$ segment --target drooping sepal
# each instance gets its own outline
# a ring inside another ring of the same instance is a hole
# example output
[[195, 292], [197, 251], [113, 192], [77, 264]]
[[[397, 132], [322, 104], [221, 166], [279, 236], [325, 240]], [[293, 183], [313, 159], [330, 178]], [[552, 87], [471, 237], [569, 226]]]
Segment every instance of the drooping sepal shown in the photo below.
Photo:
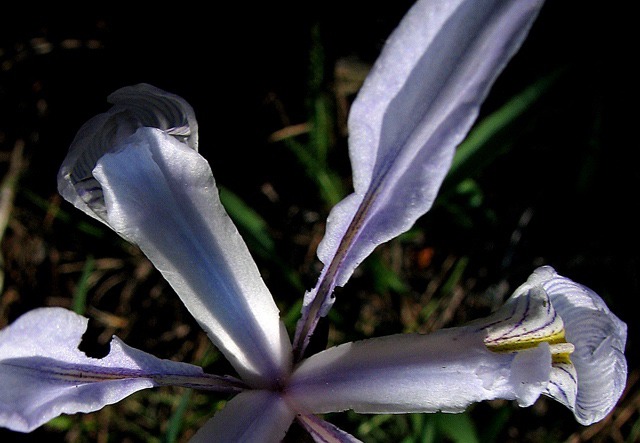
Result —
[[91, 412], [118, 401], [139, 390], [162, 385], [177, 385], [232, 393], [242, 391], [244, 384], [238, 380], [228, 377], [219, 377], [206, 374], [197, 366], [160, 359], [128, 346], [115, 337], [111, 341], [109, 355], [100, 359], [88, 357], [78, 348], [88, 323], [88, 319], [61, 308], [41, 308], [26, 313], [0, 332], [0, 378], [2, 385], [0, 392], [0, 425], [16, 431], [29, 432], [61, 414], [71, 414], [79, 412]]
[[472, 403], [498, 398], [516, 400], [523, 405], [530, 405], [544, 391], [549, 380], [552, 360], [550, 348], [547, 344], [513, 353], [491, 352], [485, 344], [486, 330], [473, 326], [464, 326], [458, 328], [444, 329], [428, 335], [412, 334], [401, 334], [344, 344], [316, 354], [303, 361], [292, 375], [286, 393], [298, 404], [307, 410], [319, 413], [337, 412], [350, 409], [363, 413], [461, 412]]
[[368, 413], [433, 412], [459, 412], [474, 402], [499, 398], [516, 400], [520, 406], [531, 406], [540, 395], [547, 395], [561, 402], [573, 411], [578, 421], [586, 425], [602, 419], [615, 405], [625, 385], [627, 367], [623, 352], [626, 340], [626, 325], [613, 315], [599, 296], [587, 288], [559, 275], [550, 266], [537, 269], [526, 283], [519, 287], [500, 309], [488, 317], [461, 327], [441, 330], [429, 335], [398, 335], [350, 343], [326, 350], [303, 361], [293, 373], [288, 390], [290, 396], [309, 410], [320, 413], [341, 411], [347, 409]]

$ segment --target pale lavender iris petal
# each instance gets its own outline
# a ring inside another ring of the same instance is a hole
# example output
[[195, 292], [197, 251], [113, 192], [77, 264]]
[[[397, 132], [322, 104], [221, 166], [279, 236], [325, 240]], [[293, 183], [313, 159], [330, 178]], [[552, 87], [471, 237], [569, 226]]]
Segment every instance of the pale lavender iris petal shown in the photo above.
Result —
[[77, 348], [86, 330], [88, 319], [61, 308], [40, 308], [24, 314], [11, 325], [0, 331], [0, 378], [2, 385], [0, 392], [0, 426], [27, 433], [62, 413], [91, 412], [118, 401], [139, 390], [161, 385], [170, 384], [203, 388], [227, 392], [239, 392], [241, 384], [233, 379], [205, 375], [200, 367], [161, 359], [130, 347], [114, 337], [110, 345], [110, 353], [105, 357], [100, 359], [88, 357]]
[[350, 343], [326, 350], [307, 359], [294, 372], [286, 392], [288, 397], [303, 408], [316, 413], [336, 412], [349, 409], [365, 413], [460, 412], [472, 403], [496, 398], [517, 399], [522, 406], [528, 406], [543, 392], [548, 382], [551, 369], [551, 353], [547, 344], [513, 354], [490, 352], [484, 344], [485, 331], [474, 327], [462, 327], [438, 331], [430, 335], [402, 334]]
[[140, 127], [154, 127], [162, 130], [196, 150], [198, 146], [198, 126], [193, 109], [183, 98], [147, 84], [140, 84], [122, 88], [109, 95], [108, 102], [114, 105], [107, 112], [97, 115], [85, 123], [77, 133], [61, 166], [58, 176], [58, 190], [64, 198], [89, 215], [106, 223], [104, 201], [100, 187], [93, 177], [92, 172], [99, 158], [106, 153], [111, 151]]
[[275, 386], [290, 367], [291, 345], [273, 298], [260, 276], [257, 267], [237, 230], [221, 205], [211, 170], [205, 159], [187, 145], [161, 130], [143, 127], [99, 159], [93, 174], [103, 193], [108, 224], [123, 237], [139, 246], [173, 287], [192, 314], [245, 380], [255, 386]]
[[611, 312], [602, 299], [590, 289], [556, 273], [552, 267], [543, 267], [536, 270], [526, 285], [541, 285], [548, 294], [555, 308], [564, 320], [567, 341], [575, 345], [575, 350], [571, 355], [571, 360], [577, 373], [578, 385], [577, 395], [574, 405], [569, 398], [564, 402], [562, 398], [554, 397], [573, 410], [578, 422], [587, 425], [601, 420], [614, 408], [625, 387], [627, 375], [627, 363], [624, 355], [627, 333], [627, 325]]
[[335, 286], [343, 286], [359, 263], [367, 257], [375, 247], [409, 229], [417, 218], [429, 210], [451, 162], [456, 147], [463, 139], [477, 116], [481, 104], [497, 76], [522, 43], [542, 4], [543, 0], [471, 0], [439, 1], [421, 0], [414, 5], [391, 36], [351, 108], [349, 120], [349, 142], [355, 192], [336, 206], [329, 217], [325, 236], [318, 249], [318, 256], [325, 266], [317, 286], [305, 296], [303, 316], [296, 335], [296, 349], [306, 339], [318, 316], [324, 316], [332, 303], [331, 294]]
[[358, 439], [330, 423], [321, 419], [317, 416], [313, 414], [306, 414], [300, 413], [297, 418], [299, 423], [307, 430], [316, 443], [363, 443]]
[[277, 443], [281, 442], [294, 419], [296, 414], [277, 392], [255, 390], [242, 392], [229, 401], [222, 410], [216, 413], [196, 434], [189, 442], [194, 443], [222, 443], [235, 442], [258, 443]]

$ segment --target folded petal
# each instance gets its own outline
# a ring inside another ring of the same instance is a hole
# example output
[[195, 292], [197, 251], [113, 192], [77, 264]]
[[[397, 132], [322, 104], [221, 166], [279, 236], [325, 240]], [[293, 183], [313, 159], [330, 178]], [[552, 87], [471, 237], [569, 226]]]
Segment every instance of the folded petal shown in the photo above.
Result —
[[107, 152], [111, 151], [140, 127], [154, 127], [162, 130], [196, 150], [198, 145], [198, 128], [193, 109], [183, 98], [147, 84], [140, 84], [122, 88], [111, 94], [108, 99], [114, 106], [105, 113], [97, 115], [82, 126], [74, 139], [58, 174], [58, 190], [64, 198], [89, 215], [105, 223], [104, 202], [99, 184], [95, 182], [92, 173], [98, 159]]
[[[627, 333], [627, 325], [611, 312], [602, 299], [590, 289], [556, 273], [554, 269], [548, 266], [537, 269], [524, 286], [525, 291], [527, 287], [539, 285], [547, 292], [554, 307], [563, 319], [566, 331], [566, 339], [576, 347], [570, 358], [575, 368], [575, 375], [566, 372], [565, 368], [560, 367], [548, 394], [571, 409], [580, 423], [586, 425], [599, 421], [607, 415], [615, 406], [625, 387], [627, 375], [627, 363], [624, 355]], [[565, 387], [573, 376], [577, 377], [577, 394], [567, 396]]]
[[81, 209], [104, 222], [127, 240], [139, 246], [165, 277], [215, 344], [226, 356], [246, 381], [257, 386], [277, 385], [290, 366], [291, 345], [273, 298], [266, 287], [246, 246], [221, 204], [210, 167], [196, 151], [197, 140], [196, 125], [192, 110], [183, 99], [147, 85], [140, 85], [117, 91], [109, 98], [117, 104], [108, 112], [91, 120], [79, 132], [59, 173], [59, 188], [65, 197]]
[[109, 404], [114, 403], [141, 389], [170, 384], [229, 392], [240, 392], [242, 384], [229, 378], [211, 376], [203, 373], [201, 367], [160, 359], [130, 347], [114, 337], [109, 354], [101, 359], [89, 357], [77, 349], [89, 320], [63, 308], [41, 308], [26, 313], [8, 327], [0, 331], [0, 378], [2, 385], [0, 392], [0, 426], [27, 433], [61, 414], [96, 411]]
[[305, 339], [317, 316], [323, 316], [332, 304], [330, 296], [334, 287], [344, 285], [358, 264], [370, 254], [375, 247], [409, 229], [417, 218], [429, 210], [453, 157], [456, 146], [462, 141], [477, 116], [481, 104], [497, 76], [522, 43], [543, 2], [539, 0], [459, 0], [442, 2], [421, 0], [414, 5], [391, 36], [353, 104], [349, 118], [349, 142], [355, 192], [336, 206], [329, 217], [325, 236], [318, 249], [318, 256], [325, 266], [317, 286], [305, 298], [303, 317], [296, 336], [296, 349], [300, 340]]
[[224, 408], [220, 411], [203, 426], [189, 442], [196, 443], [226, 443], [230, 442], [247, 443], [277, 443], [281, 442], [294, 419], [296, 414], [277, 392], [256, 390], [242, 392], [227, 403]]

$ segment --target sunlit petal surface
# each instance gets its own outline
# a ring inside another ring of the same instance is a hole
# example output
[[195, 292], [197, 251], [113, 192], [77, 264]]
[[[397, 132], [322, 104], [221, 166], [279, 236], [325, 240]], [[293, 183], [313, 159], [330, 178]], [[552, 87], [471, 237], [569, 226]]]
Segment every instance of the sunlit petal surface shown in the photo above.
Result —
[[188, 146], [165, 132], [154, 128], [141, 128], [115, 148], [115, 152], [106, 154], [99, 159], [93, 174], [103, 193], [108, 224], [123, 237], [138, 245], [165, 277], [212, 340], [224, 353], [246, 381], [258, 386], [274, 386], [290, 366], [291, 346], [283, 325], [279, 320], [279, 312], [245, 244], [221, 204], [210, 168], [205, 159]]
[[293, 374], [287, 393], [296, 402], [316, 413], [335, 412], [350, 409], [365, 413], [446, 412], [460, 412], [473, 402], [499, 398], [522, 400], [523, 405], [528, 405], [546, 388], [551, 368], [551, 354], [548, 346], [542, 346], [516, 353], [497, 353], [489, 351], [484, 343], [485, 331], [475, 328], [462, 327], [440, 331], [430, 335], [404, 334], [345, 344], [317, 354], [304, 361]]
[[40, 308], [25, 314], [8, 327], [0, 331], [0, 378], [2, 385], [0, 392], [0, 425], [16, 431], [28, 432], [62, 413], [91, 412], [118, 401], [139, 390], [160, 385], [171, 384], [230, 392], [237, 392], [241, 389], [230, 379], [206, 376], [200, 367], [161, 359], [129, 347], [114, 336], [109, 354], [99, 359], [87, 356], [77, 348], [87, 327], [88, 319], [61, 308]]
[[549, 266], [537, 269], [526, 283], [519, 287], [500, 310], [486, 318], [458, 328], [447, 329], [428, 335], [399, 335], [345, 344], [317, 354], [304, 361], [294, 372], [287, 392], [294, 401], [315, 412], [333, 412], [351, 409], [359, 412], [382, 413], [447, 411], [458, 412], [473, 402], [498, 398], [517, 400], [519, 406], [531, 406], [541, 394], [553, 397], [571, 409], [580, 423], [590, 424], [603, 418], [615, 405], [625, 386], [627, 368], [623, 352], [626, 339], [626, 325], [611, 313], [600, 297], [592, 291], [558, 274]]
[[255, 443], [280, 443], [294, 419], [296, 414], [287, 404], [278, 393], [257, 390], [244, 392], [236, 396], [226, 404], [224, 408], [220, 411], [202, 427], [190, 441], [192, 443], [227, 443], [232, 442]]
[[417, 218], [429, 210], [453, 157], [456, 147], [463, 139], [477, 116], [481, 104], [497, 76], [522, 43], [542, 4], [542, 0], [481, 0], [434, 1], [422, 0], [414, 5], [391, 36], [353, 104], [349, 118], [349, 142], [355, 192], [334, 208], [329, 217], [325, 236], [318, 249], [318, 256], [325, 266], [317, 286], [305, 296], [303, 316], [295, 338], [295, 348], [304, 347], [300, 342], [306, 340], [318, 317], [325, 315], [332, 303], [333, 287], [344, 285], [357, 265], [378, 245], [409, 229]]
[[105, 223], [125, 238], [139, 246], [163, 274], [204, 329], [246, 380], [260, 386], [276, 384], [290, 364], [290, 341], [279, 319], [278, 310], [246, 246], [221, 204], [209, 165], [197, 152], [197, 125], [193, 110], [184, 99], [146, 84], [119, 89], [108, 98], [114, 105], [108, 112], [98, 115], [84, 125], [76, 136], [58, 175], [59, 189], [63, 196], [77, 207]]

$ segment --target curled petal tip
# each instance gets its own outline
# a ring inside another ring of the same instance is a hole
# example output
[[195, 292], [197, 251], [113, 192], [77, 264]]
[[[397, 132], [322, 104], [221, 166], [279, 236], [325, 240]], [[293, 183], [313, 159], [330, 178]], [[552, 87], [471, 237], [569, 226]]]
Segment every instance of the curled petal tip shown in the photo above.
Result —
[[101, 186], [93, 177], [92, 172], [100, 158], [107, 153], [118, 149], [122, 142], [142, 127], [153, 127], [163, 131], [196, 150], [198, 145], [198, 129], [193, 108], [182, 98], [145, 83], [122, 88], [111, 94], [108, 99], [114, 106], [106, 112], [95, 116], [83, 125], [74, 139], [58, 173], [58, 190], [63, 197], [79, 209], [102, 222], [106, 222], [106, 211]]
[[587, 288], [559, 275], [550, 267], [538, 269], [527, 282], [518, 288], [502, 308], [488, 317], [462, 327], [442, 330], [429, 335], [398, 335], [345, 344], [314, 355], [303, 361], [293, 373], [288, 393], [296, 401], [315, 412], [333, 412], [349, 409], [370, 413], [433, 412], [438, 411], [459, 412], [473, 402], [499, 398], [516, 400], [520, 406], [531, 406], [542, 393], [557, 400], [572, 410], [580, 423], [589, 424], [602, 419], [614, 407], [624, 387], [627, 369], [623, 351], [626, 338], [626, 325], [611, 313], [600, 297]]
[[198, 147], [198, 127], [194, 111], [190, 104], [180, 96], [167, 92], [149, 84], [142, 83], [136, 85], [123, 87], [108, 96], [108, 102], [128, 110], [133, 118], [137, 121], [139, 126], [150, 127], [160, 129], [173, 136], [193, 149], [197, 151]]
[[291, 345], [273, 298], [264, 284], [249, 251], [221, 203], [210, 166], [197, 151], [197, 126], [192, 107], [183, 99], [145, 83], [120, 89], [108, 97], [113, 106], [109, 111], [95, 117], [82, 127], [72, 145], [59, 173], [59, 187], [63, 196], [81, 210], [104, 223], [128, 241], [137, 245], [164, 276], [218, 348], [222, 350], [244, 379], [255, 385], [277, 384], [291, 365]]
[[599, 421], [603, 418], [614, 408], [622, 393], [626, 384], [627, 372], [627, 363], [624, 354], [627, 335], [627, 325], [612, 313], [602, 298], [590, 289], [556, 273], [553, 268], [546, 266], [536, 270], [526, 285], [539, 285], [547, 292], [552, 304], [564, 321], [567, 341], [573, 344], [575, 348], [570, 357], [574, 367], [577, 380], [577, 393], [566, 395], [562, 388], [573, 375], [562, 371], [558, 372], [557, 382], [548, 394], [571, 409], [580, 423], [586, 425]]

